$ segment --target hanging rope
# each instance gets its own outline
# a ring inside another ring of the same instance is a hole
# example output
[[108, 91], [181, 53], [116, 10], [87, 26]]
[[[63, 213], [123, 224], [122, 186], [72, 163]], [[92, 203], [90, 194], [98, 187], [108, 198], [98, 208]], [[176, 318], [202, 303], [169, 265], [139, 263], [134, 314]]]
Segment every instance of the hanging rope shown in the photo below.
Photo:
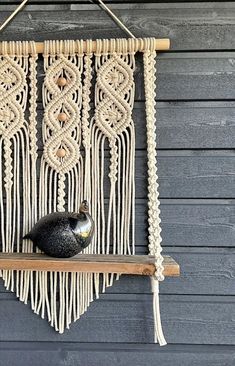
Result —
[[161, 323], [159, 301], [159, 281], [164, 280], [163, 271], [163, 258], [161, 254], [162, 250], [161, 243], [162, 239], [161, 238], [160, 217], [158, 185], [157, 180], [158, 179], [157, 172], [156, 136], [155, 114], [156, 102], [156, 52], [154, 46], [154, 39], [145, 39], [144, 52], [143, 56], [144, 64], [144, 80], [146, 103], [146, 124], [147, 136], [148, 180], [148, 201], [149, 245], [149, 250], [150, 254], [155, 256], [156, 260], [156, 274], [151, 278], [151, 282], [153, 295], [154, 324], [155, 328], [155, 342], [159, 341], [159, 345], [165, 345], [166, 342], [163, 335]]

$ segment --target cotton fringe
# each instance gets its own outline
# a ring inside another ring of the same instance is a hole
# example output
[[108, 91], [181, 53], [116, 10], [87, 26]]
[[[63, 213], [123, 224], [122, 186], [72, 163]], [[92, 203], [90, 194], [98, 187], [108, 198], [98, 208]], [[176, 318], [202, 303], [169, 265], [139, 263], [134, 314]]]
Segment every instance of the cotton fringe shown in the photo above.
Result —
[[[90, 58], [84, 57], [82, 41], [47, 41], [44, 45], [44, 64], [45, 76], [43, 88], [43, 95], [44, 117], [42, 129], [44, 150], [41, 161], [39, 189], [40, 217], [55, 211], [64, 212], [62, 211], [77, 212], [84, 197], [84, 157], [81, 152], [82, 142], [82, 129], [85, 135], [83, 123], [87, 122], [89, 107], [89, 84], [85, 96], [83, 91], [82, 76], [89, 63]], [[42, 273], [45, 278], [44, 282], [50, 282], [49, 288], [41, 293], [42, 303], [48, 305], [48, 319], [58, 332], [63, 334], [65, 327], [69, 328], [71, 322], [77, 320], [86, 310], [93, 297], [93, 289], [88, 280], [91, 274], [58, 272]], [[62, 86], [58, 85], [58, 80], [66, 80], [66, 85]], [[63, 113], [66, 117], [66, 121], [61, 121], [58, 116]], [[86, 84], [91, 75], [86, 74], [84, 82]], [[59, 293], [59, 305], [56, 301], [57, 289]], [[88, 160], [85, 156], [85, 166], [89, 169]], [[57, 155], [60, 151], [64, 152], [64, 156]], [[82, 119], [82, 106], [85, 112]], [[41, 310], [38, 306], [37, 313]], [[40, 282], [40, 275], [38, 281]]]
[[[91, 188], [92, 215], [96, 224], [97, 229], [92, 246], [93, 253], [104, 254], [134, 254], [134, 223], [135, 217], [134, 213], [135, 193], [135, 133], [132, 115], [134, 100], [134, 79], [133, 74], [135, 66], [134, 40], [120, 40], [97, 40], [97, 45], [95, 57], [95, 69], [97, 76], [95, 90], [95, 115], [91, 122], [91, 159], [92, 163]], [[103, 282], [103, 292], [106, 286], [112, 286], [114, 274], [104, 275]], [[109, 181], [109, 189], [107, 194], [104, 189], [104, 178], [108, 175]], [[105, 198], [108, 194], [107, 205]]]
[[[32, 252], [32, 243], [26, 239], [22, 244], [22, 236], [27, 233], [37, 220], [37, 200], [36, 165], [37, 155], [36, 132], [36, 106], [37, 90], [36, 67], [37, 59], [36, 48], [34, 42], [1, 42], [2, 50], [0, 60], [0, 136], [0, 180], [1, 184], [0, 195], [1, 225], [1, 231], [2, 251], [8, 253], [16, 251], [25, 253]], [[8, 290], [15, 291], [20, 300], [26, 303], [33, 285], [33, 276], [32, 272], [26, 271], [13, 271], [5, 270], [0, 272], [4, 282], [5, 286]], [[30, 113], [28, 119], [24, 118], [27, 105]], [[27, 79], [29, 74], [29, 87]]]
[[[96, 224], [96, 229], [93, 242], [84, 252], [88, 253], [109, 254], [134, 254], [134, 201], [135, 191], [134, 176], [135, 136], [132, 115], [134, 100], [134, 82], [133, 73], [135, 68], [134, 43], [129, 40], [129, 53], [127, 40], [98, 41], [95, 59], [96, 82], [95, 91], [95, 115], [90, 119], [90, 98], [92, 78], [92, 41], [86, 42], [86, 53], [83, 52], [83, 41], [51, 41], [45, 42], [44, 60], [45, 76], [43, 91], [44, 118], [43, 125], [43, 138], [44, 150], [41, 162], [39, 190], [40, 217], [53, 211], [77, 211], [83, 197], [91, 203], [91, 214]], [[63, 273], [51, 273], [51, 284], [59, 278], [60, 304], [57, 310], [55, 304], [51, 310], [50, 300], [55, 292], [52, 286], [47, 289], [51, 294], [44, 293], [37, 310], [37, 314], [45, 302], [49, 304], [48, 309], [51, 323], [61, 334], [64, 330], [64, 324], [68, 328], [72, 319], [77, 320], [86, 310], [94, 295], [98, 298], [100, 289], [104, 292], [106, 287], [113, 284], [114, 274], [104, 274], [100, 285], [100, 274], [86, 273], [69, 274]], [[65, 113], [68, 117], [66, 123], [58, 122], [58, 113]], [[61, 77], [67, 79], [67, 85], [59, 88], [56, 81]], [[65, 157], [57, 157], [56, 152], [62, 148], [65, 152]], [[104, 182], [108, 173], [109, 187], [105, 192]], [[40, 274], [38, 279], [40, 290]], [[44, 277], [49, 275], [44, 273]]]
[[[77, 211], [83, 198], [89, 201], [96, 229], [92, 243], [84, 253], [131, 255], [135, 253], [135, 129], [132, 117], [135, 91], [134, 75], [135, 67], [135, 53], [140, 44], [143, 52], [146, 105], [149, 206], [149, 252], [156, 257], [156, 272], [152, 279], [155, 340], [161, 345], [166, 343], [162, 332], [160, 315], [158, 282], [164, 279], [162, 262], [156, 156], [155, 111], [155, 52], [153, 39], [115, 39], [110, 40], [97, 40], [96, 54], [92, 53], [92, 40], [86, 41], [86, 52], [83, 41], [44, 41], [44, 65], [45, 77], [42, 90], [44, 113], [42, 128], [43, 154], [38, 157], [36, 127], [36, 69], [37, 57], [34, 43], [22, 42], [2, 43], [0, 79], [0, 120], [5, 120], [0, 126], [0, 148], [2, 152], [0, 156], [0, 181], [4, 189], [0, 191], [2, 252], [34, 252], [30, 240], [20, 240], [42, 216], [57, 211]], [[14, 292], [25, 304], [30, 297], [32, 309], [43, 318], [47, 318], [50, 323], [60, 334], [86, 311], [91, 301], [112, 284], [114, 279], [119, 277], [113, 273], [100, 275], [95, 273], [78, 273], [27, 271], [1, 271], [6, 288]], [[92, 80], [95, 75], [94, 112], [91, 111], [91, 98]], [[40, 161], [40, 177], [37, 185], [36, 162]], [[25, 117], [27, 99], [29, 99], [29, 118]], [[60, 114], [66, 117], [66, 121], [59, 119]]]

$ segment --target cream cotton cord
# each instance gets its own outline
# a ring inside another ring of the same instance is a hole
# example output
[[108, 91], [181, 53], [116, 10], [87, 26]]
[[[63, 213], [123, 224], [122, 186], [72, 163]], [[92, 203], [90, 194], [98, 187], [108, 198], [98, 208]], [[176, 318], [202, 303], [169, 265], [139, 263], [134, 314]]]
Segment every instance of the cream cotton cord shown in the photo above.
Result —
[[[1, 42], [2, 54], [0, 58], [0, 179], [3, 188], [0, 192], [0, 226], [3, 252], [13, 252], [32, 253], [34, 249], [31, 241], [21, 239], [41, 217], [55, 211], [78, 212], [81, 201], [85, 199], [89, 202], [92, 216], [95, 222], [95, 231], [93, 241], [84, 252], [88, 254], [108, 254], [131, 255], [135, 254], [135, 127], [132, 115], [135, 95], [135, 57], [138, 49], [143, 53], [144, 71], [144, 85], [146, 100], [146, 125], [147, 135], [149, 252], [156, 257], [156, 273], [151, 279], [152, 283], [155, 339], [161, 345], [166, 344], [161, 327], [159, 300], [159, 281], [163, 280], [163, 259], [161, 252], [160, 217], [157, 176], [155, 109], [156, 89], [155, 39], [146, 39], [126, 39], [96, 40], [96, 51], [93, 53], [93, 44], [91, 40], [86, 41], [86, 53], [83, 40], [71, 41], [45, 41], [43, 58], [45, 74], [42, 93], [44, 113], [42, 125], [43, 155], [39, 158], [37, 148], [37, 56], [35, 42]], [[93, 273], [26, 271], [13, 271], [5, 270], [0, 272], [5, 284], [6, 288], [16, 292], [17, 297], [26, 304], [30, 297], [32, 310], [49, 321], [56, 331], [62, 333], [85, 312], [92, 301], [118, 278], [115, 273], [103, 274]], [[36, 162], [40, 162], [39, 182], [37, 182]], [[25, 118], [27, 102], [29, 107], [29, 117]], [[94, 112], [91, 107], [91, 100], [94, 100]], [[92, 94], [92, 83], [96, 85]]]

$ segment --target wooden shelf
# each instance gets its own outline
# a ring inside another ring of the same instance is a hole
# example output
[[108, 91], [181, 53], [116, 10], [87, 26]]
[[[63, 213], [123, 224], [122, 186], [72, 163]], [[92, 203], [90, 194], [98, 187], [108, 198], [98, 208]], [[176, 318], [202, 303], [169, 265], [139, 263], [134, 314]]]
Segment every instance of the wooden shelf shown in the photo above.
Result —
[[[153, 275], [155, 271], [154, 258], [153, 256], [143, 255], [115, 255], [83, 254], [70, 258], [55, 258], [47, 256], [43, 254], [36, 254], [13, 253], [9, 254], [5, 253], [0, 253], [0, 270], [19, 270], [52, 271], [77, 272], [111, 273], [139, 275], [144, 275], [149, 276]], [[164, 256], [164, 276], [179, 276], [180, 272], [180, 266], [169, 256]]]

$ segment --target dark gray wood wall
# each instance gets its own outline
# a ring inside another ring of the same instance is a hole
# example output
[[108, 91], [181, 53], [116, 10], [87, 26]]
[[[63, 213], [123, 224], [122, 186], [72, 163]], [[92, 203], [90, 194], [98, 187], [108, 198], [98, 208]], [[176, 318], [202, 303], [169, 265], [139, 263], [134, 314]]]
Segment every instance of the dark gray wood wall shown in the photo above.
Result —
[[[98, 366], [140, 366], [144, 365], [181, 366], [235, 365], [235, 173], [235, 4], [231, 2], [194, 2], [148, 1], [107, 1], [136, 36], [170, 37], [172, 50], [158, 55], [158, 126], [159, 170], [164, 252], [171, 254], [180, 263], [182, 273], [180, 279], [167, 279], [161, 286], [161, 305], [164, 330], [169, 346], [161, 348], [153, 343], [153, 322], [151, 308], [151, 297], [148, 279], [142, 278], [124, 277], [96, 302], [92, 304], [87, 313], [63, 335], [59, 335], [44, 321], [32, 313], [28, 307], [18, 302], [12, 294], [0, 287], [0, 366], [48, 366], [73, 366], [77, 365]], [[106, 15], [88, 1], [73, 1], [31, 0], [29, 5], [0, 36], [0, 40], [49, 39], [116, 37], [125, 36]], [[138, 225], [137, 252], [142, 253], [147, 251], [146, 219], [141, 215], [146, 203], [145, 139], [144, 98], [141, 66], [138, 64], [139, 72], [134, 113], [137, 131], [137, 221]], [[16, 2], [3, 0], [0, 6], [0, 23], [14, 7]]]

